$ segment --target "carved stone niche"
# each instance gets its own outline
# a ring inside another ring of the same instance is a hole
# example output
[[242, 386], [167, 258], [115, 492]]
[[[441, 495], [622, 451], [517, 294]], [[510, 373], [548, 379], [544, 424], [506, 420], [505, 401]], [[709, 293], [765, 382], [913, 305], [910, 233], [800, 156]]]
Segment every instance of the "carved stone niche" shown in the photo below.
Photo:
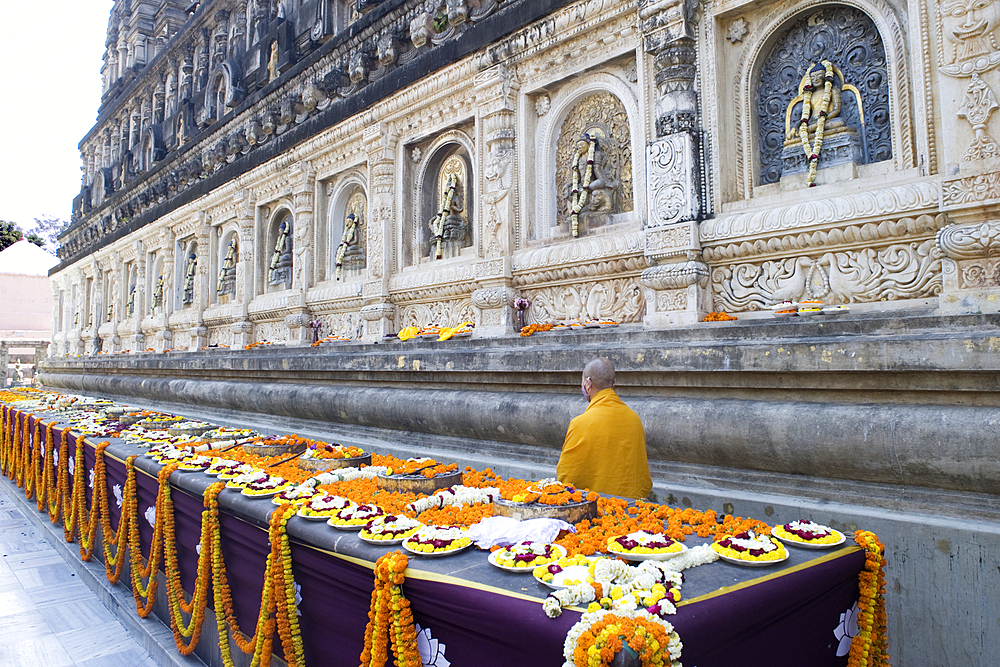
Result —
[[293, 270], [293, 217], [287, 209], [278, 211], [269, 224], [266, 237], [267, 241], [264, 271], [266, 276], [265, 283], [269, 292], [288, 289], [292, 286]]
[[[627, 111], [621, 100], [611, 92], [601, 91], [584, 97], [569, 110], [560, 127], [555, 149], [555, 185], [557, 200], [555, 226], [569, 234], [579, 236], [622, 220], [621, 214], [633, 211], [633, 171], [631, 137]], [[576, 213], [576, 234], [573, 234], [573, 219]], [[593, 166], [588, 165], [592, 153]]]
[[[854, 166], [892, 159], [892, 148], [889, 80], [887, 59], [882, 37], [871, 18], [861, 10], [841, 5], [826, 5], [793, 19], [780, 33], [762, 62], [754, 91], [753, 107], [757, 109], [759, 181], [762, 185], [779, 182], [795, 186], [805, 185], [820, 115], [826, 117], [821, 149], [818, 154], [819, 183], [854, 177]], [[824, 60], [831, 64], [830, 99], [825, 110], [821, 108], [826, 84]], [[809, 150], [805, 146], [799, 133], [805, 115]], [[824, 175], [821, 170], [836, 166]]]
[[466, 131], [455, 130], [421, 143], [410, 146], [411, 154], [420, 157], [418, 164], [408, 164], [405, 168], [411, 175], [412, 226], [404, 241], [404, 263], [418, 264], [472, 255], [475, 235], [476, 205], [473, 199], [474, 184], [472, 135]]
[[940, 311], [949, 314], [965, 314], [983, 312], [1000, 312], [1000, 220], [962, 224], [951, 224], [938, 231], [937, 245], [942, 254], [943, 291], [939, 299]]

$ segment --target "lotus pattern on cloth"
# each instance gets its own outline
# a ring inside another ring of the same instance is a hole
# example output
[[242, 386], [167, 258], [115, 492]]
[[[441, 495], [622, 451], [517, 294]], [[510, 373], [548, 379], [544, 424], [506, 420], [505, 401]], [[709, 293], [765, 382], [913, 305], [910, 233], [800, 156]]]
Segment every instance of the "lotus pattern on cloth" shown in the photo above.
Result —
[[836, 655], [839, 657], [847, 655], [850, 649], [852, 639], [859, 634], [857, 622], [859, 613], [859, 607], [857, 601], [853, 607], [840, 614], [840, 622], [833, 632], [839, 643], [837, 649]]
[[449, 667], [451, 663], [446, 659], [445, 655], [446, 645], [433, 637], [430, 628], [421, 628], [420, 624], [415, 624], [415, 629], [417, 637], [417, 647], [422, 663], [422, 667]]

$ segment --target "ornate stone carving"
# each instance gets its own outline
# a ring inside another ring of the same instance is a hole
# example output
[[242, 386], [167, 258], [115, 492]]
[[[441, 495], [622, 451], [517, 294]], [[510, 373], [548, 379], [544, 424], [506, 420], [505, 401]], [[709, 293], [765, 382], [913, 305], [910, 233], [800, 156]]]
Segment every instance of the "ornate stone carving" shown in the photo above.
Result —
[[580, 214], [581, 229], [605, 223], [610, 215], [633, 210], [633, 173], [631, 139], [627, 113], [620, 99], [610, 92], [599, 92], [584, 98], [571, 109], [561, 126], [556, 148], [556, 181], [562, 199], [557, 214], [558, 225], [569, 225], [574, 162], [578, 161], [581, 175], [586, 171], [586, 152], [582, 158], [578, 158], [578, 143], [584, 134], [598, 138], [594, 153], [593, 175], [589, 187], [590, 195]]
[[923, 240], [947, 223], [944, 214], [918, 216], [824, 229], [774, 237], [765, 240], [743, 241], [706, 247], [702, 251], [705, 258], [712, 263], [755, 257], [802, 252], [824, 247], [845, 246], [869, 246], [900, 238], [917, 238]]
[[377, 321], [381, 319], [391, 319], [395, 313], [396, 307], [391, 303], [377, 303], [366, 305], [360, 309], [360, 314], [363, 319], [370, 322]]
[[512, 288], [501, 286], [496, 287], [482, 288], [474, 291], [471, 296], [473, 305], [480, 309], [493, 309], [505, 307], [513, 307], [513, 302], [518, 297], [518, 292]]
[[[892, 147], [888, 65], [881, 35], [869, 16], [860, 10], [850, 7], [834, 5], [820, 8], [800, 19], [783, 32], [762, 65], [754, 93], [754, 106], [757, 110], [760, 182], [764, 184], [777, 182], [782, 174], [782, 153], [786, 132], [786, 108], [795, 95], [795, 87], [808, 68], [812, 67], [819, 58], [825, 58], [841, 69], [846, 81], [860, 84], [863, 110], [851, 96], [845, 96], [841, 114], [847, 126], [863, 134], [861, 163], [869, 163], [892, 159]], [[788, 111], [796, 119], [799, 106]], [[796, 72], [791, 81], [789, 72]]]
[[441, 326], [454, 326], [465, 321], [475, 321], [475, 315], [471, 298], [434, 302], [428, 303], [404, 304], [400, 305], [400, 327], [421, 326], [431, 323], [436, 323]]
[[952, 224], [941, 229], [937, 235], [937, 244], [944, 256], [954, 260], [964, 260], [1000, 256], [1000, 222], [994, 221], [986, 221], [982, 223], [962, 224]]
[[734, 45], [739, 42], [742, 42], [743, 38], [749, 30], [748, 25], [744, 18], [740, 17], [730, 23], [727, 29], [727, 33], [726, 38]]
[[692, 285], [699, 285], [703, 286], [707, 284], [709, 273], [709, 267], [702, 262], [696, 261], [685, 262], [651, 267], [643, 271], [640, 280], [643, 285], [653, 290], [669, 290], [682, 289]]
[[859, 303], [876, 301], [932, 297], [941, 293], [941, 259], [932, 239], [920, 243], [896, 244], [880, 249], [827, 253], [817, 257], [801, 256], [755, 264], [743, 264], [717, 268], [712, 273], [712, 283], [716, 310], [736, 311], [764, 309], [777, 302], [814, 297], [828, 303]]
[[634, 278], [618, 278], [596, 282], [578, 283], [523, 290], [523, 294], [533, 303], [529, 313], [530, 319], [535, 322], [551, 320], [613, 318], [620, 322], [628, 323], [640, 321], [645, 312], [645, 292]]
[[689, 133], [675, 133], [647, 144], [647, 182], [648, 214], [647, 227], [656, 228], [687, 220], [695, 219], [699, 212], [698, 175], [695, 140]]
[[942, 182], [942, 206], [947, 207], [977, 202], [983, 202], [1000, 199], [1000, 172], [990, 172], [968, 177]]
[[936, 209], [938, 202], [938, 189], [936, 184], [924, 181], [854, 194], [784, 206], [778, 206], [752, 212], [719, 217], [702, 221], [700, 229], [702, 243], [785, 230], [900, 213]]

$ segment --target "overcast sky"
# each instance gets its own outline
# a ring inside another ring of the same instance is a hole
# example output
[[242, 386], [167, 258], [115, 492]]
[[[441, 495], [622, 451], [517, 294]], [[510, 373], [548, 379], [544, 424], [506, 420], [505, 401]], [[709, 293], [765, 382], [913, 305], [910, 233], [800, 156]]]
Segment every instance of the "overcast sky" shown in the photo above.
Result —
[[80, 191], [81, 179], [78, 143], [94, 124], [101, 95], [100, 69], [112, 0], [51, 0], [40, 2], [10, 0], [3, 2], [4, 16], [0, 23], [0, 153], [0, 219], [16, 221], [22, 228], [30, 228], [35, 217], [47, 214], [69, 220], [73, 199]]

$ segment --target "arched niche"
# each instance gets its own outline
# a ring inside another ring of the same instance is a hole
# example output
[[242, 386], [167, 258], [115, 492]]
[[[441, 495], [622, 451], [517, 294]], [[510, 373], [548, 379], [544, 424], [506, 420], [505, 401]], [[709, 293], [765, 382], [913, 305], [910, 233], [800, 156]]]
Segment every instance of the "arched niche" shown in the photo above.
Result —
[[124, 267], [125, 284], [124, 295], [124, 305], [122, 319], [131, 319], [141, 313], [142, 305], [139, 298], [138, 269], [137, 265], [133, 262], [127, 262]]
[[329, 249], [324, 262], [324, 279], [332, 280], [352, 281], [361, 279], [367, 263], [366, 246], [369, 212], [366, 182], [361, 174], [354, 173], [347, 176], [331, 188], [326, 224], [327, 234], [325, 247]]
[[264, 236], [265, 243], [264, 250], [260, 259], [260, 270], [264, 278], [263, 283], [265, 293], [280, 291], [291, 288], [293, 276], [293, 244], [294, 218], [290, 208], [286, 205], [280, 205], [274, 212], [268, 220]]
[[198, 242], [192, 239], [182, 244], [182, 250], [181, 261], [177, 263], [177, 273], [178, 296], [182, 308], [187, 308], [195, 305], [197, 294], [197, 267], [200, 260]]
[[219, 64], [210, 74], [205, 88], [204, 113], [207, 121], [212, 122], [220, 120], [229, 110], [242, 102], [245, 96], [245, 92], [241, 86], [242, 74], [239, 64], [232, 60], [226, 60]]
[[465, 132], [453, 131], [440, 136], [429, 145], [417, 169], [413, 192], [412, 225], [404, 241], [404, 265], [408, 265], [455, 258], [472, 252], [476, 231], [475, 205], [474, 146], [472, 139]]
[[[908, 59], [904, 25], [900, 23], [895, 8], [883, 0], [846, 0], [822, 5], [806, 0], [780, 4], [761, 20], [752, 22], [736, 65], [733, 90], [721, 90], [720, 105], [732, 104], [732, 130], [724, 126], [736, 149], [719, 157], [723, 163], [734, 162], [733, 180], [723, 184], [723, 193], [733, 184], [732, 194], [724, 194], [725, 200], [752, 198], [760, 184], [761, 167], [756, 105], [754, 91], [765, 60], [782, 34], [802, 18], [830, 7], [847, 7], [859, 10], [874, 23], [884, 47], [888, 80], [888, 108], [891, 133], [891, 159], [886, 169], [902, 170], [915, 166], [914, 121], [923, 111], [920, 101], [911, 100], [911, 84], [907, 70]], [[720, 150], [726, 146], [720, 141]]]
[[236, 298], [236, 283], [239, 260], [239, 230], [235, 223], [231, 223], [219, 228], [219, 234], [220, 242], [217, 249], [215, 267], [217, 267], [215, 281], [212, 286], [213, 302], [221, 304], [228, 303]]
[[165, 150], [162, 137], [162, 129], [158, 123], [149, 127], [143, 134], [143, 138], [141, 143], [140, 164], [141, 170], [147, 171], [153, 167], [158, 161], [162, 160], [165, 154]]
[[[822, 144], [817, 163], [818, 169], [847, 162], [866, 164], [890, 160], [893, 156], [893, 132], [890, 99], [889, 63], [883, 38], [873, 19], [860, 8], [842, 4], [828, 4], [804, 10], [781, 24], [762, 48], [753, 79], [753, 118], [757, 157], [755, 168], [756, 183], [765, 185], [778, 182], [783, 175], [809, 171], [809, 157], [799, 134], [799, 126], [803, 113], [803, 98], [814, 97], [806, 114], [817, 118], [825, 86], [823, 60], [831, 63], [832, 78]], [[811, 149], [815, 144], [817, 122], [807, 123], [807, 140]]]
[[[528, 240], [572, 238], [572, 213], [578, 210], [577, 223], [578, 235], [582, 236], [606, 228], [609, 232], [622, 223], [638, 224], [645, 208], [644, 199], [636, 194], [644, 181], [642, 153], [634, 148], [641, 145], [638, 103], [634, 94], [625, 81], [610, 73], [598, 72], [567, 85], [552, 96], [550, 111], [541, 118], [536, 134], [536, 217], [527, 230]], [[594, 157], [594, 165], [586, 195], [581, 202], [573, 196], [574, 167], [575, 163], [578, 195], [583, 192], [587, 173], [587, 161], [592, 146]]]

